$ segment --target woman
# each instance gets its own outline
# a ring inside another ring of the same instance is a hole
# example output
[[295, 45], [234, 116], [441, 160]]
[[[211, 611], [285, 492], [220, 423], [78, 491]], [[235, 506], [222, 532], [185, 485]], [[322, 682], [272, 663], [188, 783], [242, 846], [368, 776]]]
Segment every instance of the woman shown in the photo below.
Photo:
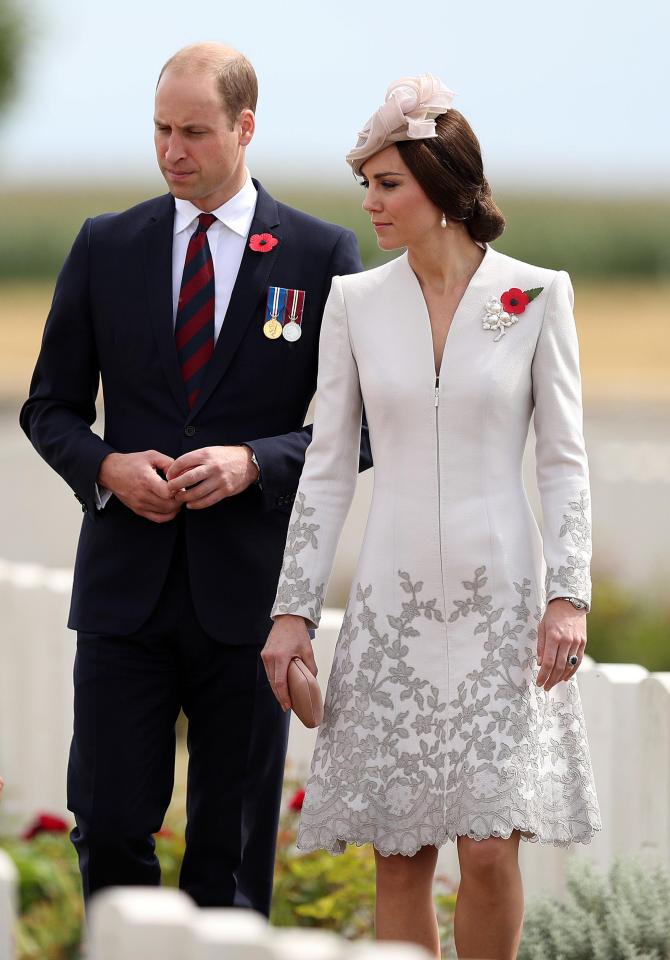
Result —
[[[435, 77], [423, 76], [394, 83], [347, 159], [363, 181], [366, 209], [383, 250], [407, 247], [407, 252], [379, 268], [334, 280], [322, 326], [314, 433], [295, 501], [264, 663], [276, 695], [285, 708], [290, 705], [285, 680], [289, 657], [297, 655], [316, 670], [307, 629], [318, 625], [335, 548], [355, 487], [362, 408], [368, 420], [375, 470], [374, 492], [365, 538], [336, 651], [300, 823], [298, 846], [342, 852], [346, 843], [374, 843], [377, 872], [376, 937], [415, 941], [440, 955], [431, 890], [438, 846], [456, 838], [462, 875], [455, 915], [455, 939], [459, 957], [514, 958], [523, 920], [523, 895], [517, 858], [519, 838], [562, 846], [589, 840], [601, 826], [575, 672], [583, 657], [590, 592], [590, 517], [588, 471], [583, 440], [577, 341], [569, 276], [508, 258], [487, 246], [505, 227], [484, 175], [478, 141], [463, 116], [449, 106], [453, 95]], [[533, 409], [544, 533], [541, 538], [522, 485], [522, 456]]]

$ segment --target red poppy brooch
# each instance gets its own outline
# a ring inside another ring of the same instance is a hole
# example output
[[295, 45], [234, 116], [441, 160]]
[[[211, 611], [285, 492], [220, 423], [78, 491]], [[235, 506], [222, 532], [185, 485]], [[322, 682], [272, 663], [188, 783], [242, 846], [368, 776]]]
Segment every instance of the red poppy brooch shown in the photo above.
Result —
[[271, 251], [279, 242], [278, 238], [275, 237], [269, 233], [253, 234], [249, 240], [249, 247], [253, 252], [265, 253]]
[[543, 286], [523, 291], [518, 288], [511, 288], [498, 298], [492, 298], [487, 301], [483, 321], [483, 329], [499, 331], [494, 338], [494, 342], [500, 340], [505, 334], [507, 328], [518, 322], [518, 318], [525, 310], [527, 305], [543, 291]]

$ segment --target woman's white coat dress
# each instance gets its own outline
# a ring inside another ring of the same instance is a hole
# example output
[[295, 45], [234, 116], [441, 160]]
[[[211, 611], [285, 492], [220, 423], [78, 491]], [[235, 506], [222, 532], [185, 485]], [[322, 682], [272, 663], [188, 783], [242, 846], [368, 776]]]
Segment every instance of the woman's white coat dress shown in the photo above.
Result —
[[[376, 270], [334, 279], [322, 325], [314, 432], [293, 509], [273, 615], [292, 612], [318, 625], [337, 542], [351, 501], [357, 477], [361, 418], [365, 407], [374, 461], [374, 491], [363, 544], [333, 662], [299, 828], [298, 847], [343, 852], [346, 843], [372, 843], [383, 854], [412, 854], [424, 844], [440, 845], [457, 835], [508, 837], [515, 828], [527, 839], [560, 845], [589, 840], [601, 824], [576, 677], [548, 691], [535, 685], [538, 624], [548, 599], [570, 595], [590, 602], [591, 529], [588, 469], [583, 438], [578, 348], [569, 275], [516, 261], [488, 247], [454, 315], [437, 377], [428, 308], [406, 253]], [[544, 288], [503, 332], [485, 327], [486, 304], [510, 288]], [[543, 517], [543, 535], [539, 532], [522, 483], [522, 457], [533, 410], [535, 418], [537, 474]]]

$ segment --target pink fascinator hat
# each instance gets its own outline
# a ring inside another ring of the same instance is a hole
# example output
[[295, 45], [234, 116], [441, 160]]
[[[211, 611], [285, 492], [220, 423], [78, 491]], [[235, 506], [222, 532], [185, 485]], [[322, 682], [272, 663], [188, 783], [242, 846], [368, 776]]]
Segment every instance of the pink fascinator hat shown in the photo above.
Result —
[[357, 145], [347, 154], [346, 159], [356, 174], [360, 175], [362, 165], [370, 157], [394, 142], [428, 138], [436, 136], [435, 118], [449, 109], [455, 94], [436, 77], [429, 73], [415, 77], [407, 77], [397, 80], [388, 87], [384, 104], [371, 116], [358, 136]]

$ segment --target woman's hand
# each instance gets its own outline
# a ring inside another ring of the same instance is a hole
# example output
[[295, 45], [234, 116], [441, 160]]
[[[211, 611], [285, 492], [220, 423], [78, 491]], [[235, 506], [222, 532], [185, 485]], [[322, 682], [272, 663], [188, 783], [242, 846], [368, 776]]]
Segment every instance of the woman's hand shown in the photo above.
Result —
[[[537, 686], [544, 686], [547, 692], [560, 681], [570, 679], [578, 668], [582, 660], [586, 643], [586, 613], [575, 609], [568, 600], [558, 598], [549, 602], [544, 615], [539, 625], [538, 636], [537, 657], [540, 668], [536, 681]], [[568, 658], [575, 654], [579, 659], [573, 667], [568, 662]]]
[[276, 617], [273, 627], [261, 652], [261, 656], [273, 693], [284, 710], [291, 709], [291, 704], [287, 681], [288, 666], [294, 656], [300, 657], [313, 675], [317, 676], [317, 668], [306, 623], [304, 617], [286, 614]]

